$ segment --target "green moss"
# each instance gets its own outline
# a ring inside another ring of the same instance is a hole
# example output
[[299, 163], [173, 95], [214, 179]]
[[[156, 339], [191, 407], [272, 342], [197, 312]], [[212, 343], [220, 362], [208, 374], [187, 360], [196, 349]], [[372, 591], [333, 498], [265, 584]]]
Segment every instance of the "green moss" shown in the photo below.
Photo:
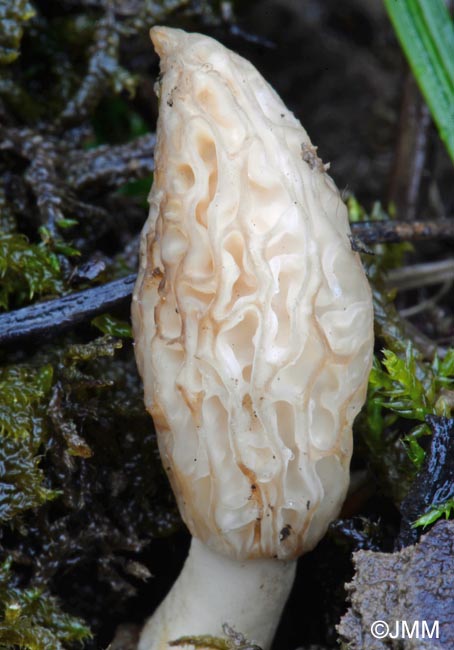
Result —
[[24, 439], [29, 437], [41, 441], [43, 433], [42, 415], [39, 410], [44, 398], [49, 395], [50, 389], [52, 384], [53, 370], [49, 364], [37, 370], [22, 366], [15, 366], [0, 369], [0, 435], [10, 437], [14, 439]]
[[7, 367], [0, 369], [0, 522], [6, 522], [29, 509], [40, 505], [56, 496], [60, 493], [47, 487], [43, 471], [40, 466], [42, 448], [47, 438], [46, 408], [52, 383], [52, 368], [48, 365], [36, 370], [30, 367], [20, 366]]
[[[176, 530], [180, 520], [167, 486], [157, 454], [155, 437], [151, 421], [143, 406], [142, 393], [135, 370], [131, 344], [109, 336], [104, 336], [87, 343], [65, 343], [42, 348], [32, 359], [36, 366], [20, 365], [3, 368], [0, 376], [2, 435], [0, 442], [0, 507], [5, 531], [4, 556], [10, 554], [15, 560], [9, 571], [11, 584], [23, 587], [24, 598], [39, 592], [41, 605], [34, 611], [21, 609], [20, 625], [14, 626], [8, 592], [0, 590], [0, 650], [15, 647], [20, 637], [27, 650], [66, 648], [70, 638], [76, 641], [78, 629], [86, 636], [86, 628], [70, 617], [45, 618], [42, 611], [56, 604], [48, 594], [58, 584], [58, 592], [71, 593], [70, 602], [76, 600], [78, 613], [95, 627], [107, 609], [119, 616], [126, 600], [134, 595], [138, 578], [128, 572], [130, 563], [141, 566], [138, 554], [150, 541], [150, 537], [166, 535]], [[65, 637], [65, 628], [75, 634]], [[84, 594], [82, 600], [73, 594]]]
[[396, 416], [410, 421], [414, 423], [403, 439], [407, 446], [409, 456], [416, 469], [420, 468], [424, 459], [424, 451], [420, 444], [420, 438], [425, 435], [430, 435], [430, 429], [425, 420], [427, 415], [450, 417], [454, 407], [451, 395], [454, 390], [454, 349], [449, 350], [442, 362], [437, 356], [432, 363], [425, 362], [408, 342], [405, 356], [391, 350], [383, 350], [381, 358], [375, 358], [369, 381], [368, 422], [372, 435], [376, 438], [382, 434], [384, 427], [395, 421]]
[[18, 648], [22, 650], [62, 650], [74, 642], [80, 642], [90, 637], [90, 631], [81, 621], [63, 612], [57, 600], [41, 588], [19, 588], [15, 583], [15, 577], [11, 570], [12, 562], [11, 558], [7, 558], [0, 567], [0, 650], [6, 650]]
[[450, 349], [442, 360], [436, 356], [432, 361], [428, 360], [417, 349], [404, 329], [392, 301], [384, 297], [382, 291], [375, 285], [374, 298], [377, 339], [387, 345], [375, 357], [369, 380], [368, 398], [364, 409], [357, 421], [356, 428], [366, 446], [368, 461], [373, 468], [382, 490], [398, 504], [404, 499], [425, 459], [425, 438], [431, 435], [431, 430], [426, 421], [428, 415], [451, 417], [454, 409], [454, 350]]
[[45, 488], [45, 478], [42, 470], [39, 466], [41, 459], [32, 445], [15, 441], [0, 438], [1, 445], [0, 450], [0, 523], [8, 522], [25, 511], [38, 506], [58, 496], [59, 492]]
[[[369, 380], [368, 398], [365, 407], [357, 420], [355, 427], [366, 447], [366, 456], [383, 492], [399, 503], [404, 499], [424, 461], [424, 436], [430, 436], [431, 430], [424, 418], [429, 415], [439, 415], [448, 417], [452, 410], [452, 398], [450, 394], [454, 387], [454, 353], [450, 350], [442, 361], [436, 357], [432, 362], [427, 360], [414, 341], [405, 321], [400, 317], [394, 302], [396, 294], [386, 287], [386, 271], [402, 266], [408, 253], [413, 251], [413, 246], [405, 242], [397, 244], [378, 244], [373, 247], [373, 255], [363, 255], [363, 263], [371, 285], [373, 298], [376, 339], [383, 348], [375, 357]], [[390, 215], [376, 202], [369, 214], [357, 201], [353, 195], [347, 201], [350, 221], [354, 222], [366, 220], [377, 221], [389, 219]]]
[[16, 233], [10, 233], [2, 236], [0, 240], [0, 307], [8, 310], [12, 298], [15, 306], [21, 306], [31, 301], [36, 296], [61, 294], [64, 286], [59, 262], [57, 256], [43, 243], [36, 244], [30, 243], [24, 235]]

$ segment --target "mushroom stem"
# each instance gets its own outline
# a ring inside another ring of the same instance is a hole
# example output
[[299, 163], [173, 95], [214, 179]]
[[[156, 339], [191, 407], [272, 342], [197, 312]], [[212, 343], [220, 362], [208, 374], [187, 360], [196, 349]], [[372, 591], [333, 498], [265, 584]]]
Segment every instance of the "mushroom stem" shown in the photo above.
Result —
[[[138, 650], [168, 650], [169, 642], [182, 637], [205, 635], [222, 636], [222, 625], [227, 623], [266, 650], [270, 647], [280, 616], [293, 584], [297, 560], [259, 559], [249, 559], [241, 561], [222, 556], [197, 539], [193, 537], [189, 554], [181, 573], [168, 595], [143, 629]], [[188, 647], [183, 645], [177, 648]]]

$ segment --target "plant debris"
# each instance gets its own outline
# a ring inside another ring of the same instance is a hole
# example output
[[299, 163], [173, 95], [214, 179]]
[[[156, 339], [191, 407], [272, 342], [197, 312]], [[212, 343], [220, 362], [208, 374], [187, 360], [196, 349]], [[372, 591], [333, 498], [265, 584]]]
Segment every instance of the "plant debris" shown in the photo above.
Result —
[[196, 648], [201, 648], [213, 650], [262, 650], [259, 646], [248, 641], [244, 635], [238, 632], [226, 623], [222, 625], [225, 638], [216, 637], [207, 635], [188, 637], [183, 637], [169, 642], [170, 646], [190, 645]]
[[[424, 462], [400, 508], [402, 516], [401, 528], [397, 542], [402, 547], [416, 542], [420, 533], [419, 527], [426, 527], [432, 524], [444, 515], [447, 519], [454, 508], [454, 419], [440, 416], [427, 415], [425, 419], [431, 430], [430, 447]], [[453, 360], [454, 355], [450, 355]]]
[[[454, 521], [437, 522], [431, 531], [422, 537], [417, 546], [410, 546], [399, 552], [389, 554], [360, 551], [354, 554], [355, 576], [347, 588], [351, 606], [341, 620], [338, 630], [342, 642], [341, 647], [353, 650], [383, 650], [387, 648], [411, 650], [419, 650], [454, 647], [454, 601], [452, 597], [452, 573], [454, 569]], [[403, 634], [395, 627], [407, 622], [410, 631], [414, 624], [420, 626], [412, 636]], [[373, 635], [373, 623], [384, 622], [384, 626], [376, 629], [378, 633], [385, 631], [383, 637]], [[427, 627], [427, 633], [421, 628], [425, 620]], [[438, 636], [436, 636], [437, 628], [432, 626], [438, 621]]]

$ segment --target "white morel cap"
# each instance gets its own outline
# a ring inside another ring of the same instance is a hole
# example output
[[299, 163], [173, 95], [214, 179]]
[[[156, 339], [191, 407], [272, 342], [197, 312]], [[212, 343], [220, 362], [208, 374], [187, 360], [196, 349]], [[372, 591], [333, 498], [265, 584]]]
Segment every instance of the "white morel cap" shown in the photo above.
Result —
[[192, 534], [215, 550], [234, 558], [293, 558], [314, 547], [338, 513], [347, 491], [352, 444], [352, 422], [364, 402], [373, 349], [373, 319], [371, 293], [358, 254], [351, 250], [347, 209], [303, 127], [252, 65], [210, 37], [157, 26], [150, 33], [161, 59], [160, 106], [154, 182], [150, 195], [150, 214], [143, 230], [140, 271], [134, 295], [133, 314], [137, 361], [144, 383], [146, 405], [155, 422], [162, 458], [184, 519]]

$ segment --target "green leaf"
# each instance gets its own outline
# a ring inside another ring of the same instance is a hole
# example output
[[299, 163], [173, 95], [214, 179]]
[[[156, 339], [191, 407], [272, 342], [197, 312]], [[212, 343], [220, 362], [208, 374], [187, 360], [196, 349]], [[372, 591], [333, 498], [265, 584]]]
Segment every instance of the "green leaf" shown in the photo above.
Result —
[[424, 451], [416, 439], [408, 435], [405, 439], [407, 443], [407, 447], [406, 447], [408, 455], [413, 464], [419, 469], [422, 465], [425, 458], [425, 453]]
[[433, 506], [416, 520], [412, 525], [414, 528], [419, 527], [423, 527], [425, 528], [435, 522], [443, 516], [447, 519], [454, 513], [454, 497], [444, 503], [439, 505]]
[[434, 0], [420, 0], [417, 2], [413, 1], [413, 5], [420, 9], [422, 18], [428, 31], [432, 38], [440, 63], [444, 66], [446, 74], [453, 88], [454, 88], [454, 26], [447, 10], [445, 2], [441, 2], [439, 7]]
[[443, 360], [439, 362], [439, 375], [443, 378], [454, 378], [454, 348], [450, 348], [447, 352]]
[[120, 338], [132, 338], [132, 330], [130, 325], [126, 322], [115, 318], [109, 314], [103, 314], [92, 320], [92, 324], [105, 334]]
[[364, 220], [368, 217], [364, 209], [358, 201], [354, 195], [350, 195], [347, 200], [347, 204], [349, 219], [351, 223], [359, 222]]
[[446, 147], [450, 156], [454, 162], [454, 25], [443, 0], [385, 0], [385, 6], [417, 82], [423, 94], [438, 128], [439, 134]]
[[[71, 246], [65, 241], [62, 239], [54, 239], [48, 228], [42, 225], [39, 229], [39, 233], [43, 242], [48, 248], [68, 257], [76, 257], [81, 255], [80, 251]], [[70, 219], [60, 219], [58, 223], [60, 226], [63, 222], [63, 228], [68, 227], [78, 222]]]
[[64, 218], [60, 219], [59, 219], [56, 223], [59, 228], [63, 229], [67, 229], [72, 227], [78, 225], [79, 222], [75, 219]]
[[54, 246], [55, 250], [59, 253], [67, 256], [68, 257], [79, 257], [81, 254], [81, 252], [73, 247], [67, 244], [63, 241], [55, 241]]

